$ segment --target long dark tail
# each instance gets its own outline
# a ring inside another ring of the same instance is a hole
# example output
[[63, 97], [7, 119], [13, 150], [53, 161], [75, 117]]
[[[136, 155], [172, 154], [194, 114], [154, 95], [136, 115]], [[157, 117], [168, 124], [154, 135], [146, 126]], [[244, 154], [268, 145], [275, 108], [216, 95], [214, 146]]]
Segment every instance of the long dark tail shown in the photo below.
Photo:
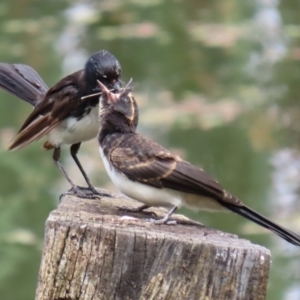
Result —
[[41, 100], [43, 99], [48, 89], [47, 86], [39, 75], [34, 69], [29, 66], [21, 64], [14, 64], [0, 63], [0, 87], [34, 106]]
[[295, 245], [300, 246], [300, 236], [293, 232], [275, 223], [246, 206], [240, 206], [236, 205], [226, 202], [222, 202], [222, 205], [234, 212], [254, 222], [263, 227], [268, 229], [287, 241]]

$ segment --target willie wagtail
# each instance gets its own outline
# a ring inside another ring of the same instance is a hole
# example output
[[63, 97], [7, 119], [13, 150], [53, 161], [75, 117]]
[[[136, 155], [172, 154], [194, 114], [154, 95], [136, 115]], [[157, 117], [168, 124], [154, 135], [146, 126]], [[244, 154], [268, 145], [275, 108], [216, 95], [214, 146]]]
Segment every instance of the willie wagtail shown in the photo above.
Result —
[[[94, 194], [101, 194], [92, 185], [82, 166], [77, 157], [77, 153], [82, 142], [87, 141], [96, 137], [99, 130], [98, 114], [99, 96], [100, 90], [96, 80], [100, 80], [108, 89], [116, 92], [119, 91], [121, 82], [121, 65], [114, 55], [104, 49], [93, 54], [88, 60], [84, 68], [64, 78], [51, 88], [49, 89], [36, 71], [27, 65], [0, 63], [0, 87], [29, 103], [34, 107], [33, 111], [24, 122], [17, 135], [10, 145], [9, 149], [20, 149], [41, 138], [47, 135], [47, 139], [42, 148], [46, 150], [54, 149], [53, 160], [72, 186], [71, 192], [84, 197], [92, 198]], [[60, 147], [64, 144], [71, 145], [70, 150], [71, 155], [80, 170], [88, 185], [89, 193], [85, 193], [83, 188], [76, 186], [67, 174], [59, 160], [60, 158]]]
[[236, 197], [227, 192], [221, 185], [202, 169], [195, 166], [175, 155], [155, 142], [135, 132], [138, 122], [138, 108], [135, 100], [131, 93], [131, 88], [128, 84], [118, 95], [112, 93], [100, 82], [102, 93], [100, 100], [100, 131], [98, 137], [100, 148], [100, 154], [103, 160], [106, 170], [116, 187], [124, 194], [145, 204], [139, 210], [152, 206], [172, 207], [169, 213], [163, 218], [154, 222], [159, 224], [166, 223], [176, 209], [184, 205], [192, 209], [213, 211], [220, 210], [226, 211], [230, 210], [272, 231], [276, 234], [294, 245], [300, 246], [300, 236], [268, 219], [245, 205]]

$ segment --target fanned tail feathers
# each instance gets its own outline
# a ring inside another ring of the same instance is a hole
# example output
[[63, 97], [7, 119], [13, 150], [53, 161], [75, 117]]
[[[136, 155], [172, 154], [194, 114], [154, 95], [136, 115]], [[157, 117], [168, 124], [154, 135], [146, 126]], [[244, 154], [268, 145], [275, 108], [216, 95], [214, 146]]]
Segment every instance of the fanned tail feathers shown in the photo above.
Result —
[[34, 106], [40, 101], [42, 100], [47, 92], [48, 88], [47, 86], [37, 72], [32, 68], [26, 65], [18, 64], [14, 64], [0, 63], [0, 88], [1, 88], [7, 91]]

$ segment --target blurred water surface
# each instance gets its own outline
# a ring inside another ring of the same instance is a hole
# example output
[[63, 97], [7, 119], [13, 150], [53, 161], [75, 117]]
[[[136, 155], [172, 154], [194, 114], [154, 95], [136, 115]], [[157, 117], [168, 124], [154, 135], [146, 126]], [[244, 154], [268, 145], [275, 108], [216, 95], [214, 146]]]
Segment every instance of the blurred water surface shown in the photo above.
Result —
[[[24, 63], [33, 66], [50, 86], [65, 75], [82, 68], [88, 56], [99, 49], [108, 49], [118, 57], [123, 67], [123, 80], [133, 77], [135, 84], [135, 94], [141, 113], [139, 131], [167, 146], [195, 164], [201, 165], [218, 179], [226, 188], [252, 207], [279, 223], [300, 233], [300, 212], [299, 189], [300, 155], [299, 150], [300, 132], [300, 46], [299, 1], [258, 0], [254, 1], [149, 0], [55, 1], [34, 1], [2, 0], [0, 4], [0, 61]], [[43, 240], [44, 223], [50, 211], [56, 207], [59, 193], [70, 187], [52, 162], [51, 153], [40, 151], [41, 143], [36, 143], [17, 153], [6, 152], [7, 146], [31, 109], [28, 105], [0, 90], [0, 299], [27, 300], [33, 299], [35, 290]], [[240, 217], [232, 214], [210, 214], [182, 209], [183, 213], [210, 226], [233, 233], [272, 249], [272, 259], [268, 295], [268, 300], [300, 300], [300, 250]], [[79, 157], [96, 185], [113, 188], [104, 171], [98, 152], [96, 140], [83, 144]], [[64, 162], [77, 183], [84, 183], [65, 147]]]

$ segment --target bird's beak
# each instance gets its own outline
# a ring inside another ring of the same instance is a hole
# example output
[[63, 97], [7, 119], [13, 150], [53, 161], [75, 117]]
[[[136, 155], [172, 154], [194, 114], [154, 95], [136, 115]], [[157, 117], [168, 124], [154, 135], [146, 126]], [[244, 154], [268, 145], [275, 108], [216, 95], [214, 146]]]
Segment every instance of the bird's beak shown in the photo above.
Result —
[[103, 93], [107, 95], [110, 93], [106, 86], [100, 82], [98, 79], [97, 81], [100, 87], [100, 89], [102, 92]]
[[119, 92], [121, 88], [120, 83], [121, 82], [117, 81], [113, 84], [113, 89], [117, 92]]
[[133, 79], [131, 78], [121, 93], [121, 96], [127, 96], [132, 90], [132, 83]]
[[102, 96], [105, 96], [110, 102], [115, 103], [117, 101], [118, 97], [117, 98], [116, 94], [111, 93], [104, 84], [102, 84], [98, 79], [97, 81], [98, 83], [102, 92]]

